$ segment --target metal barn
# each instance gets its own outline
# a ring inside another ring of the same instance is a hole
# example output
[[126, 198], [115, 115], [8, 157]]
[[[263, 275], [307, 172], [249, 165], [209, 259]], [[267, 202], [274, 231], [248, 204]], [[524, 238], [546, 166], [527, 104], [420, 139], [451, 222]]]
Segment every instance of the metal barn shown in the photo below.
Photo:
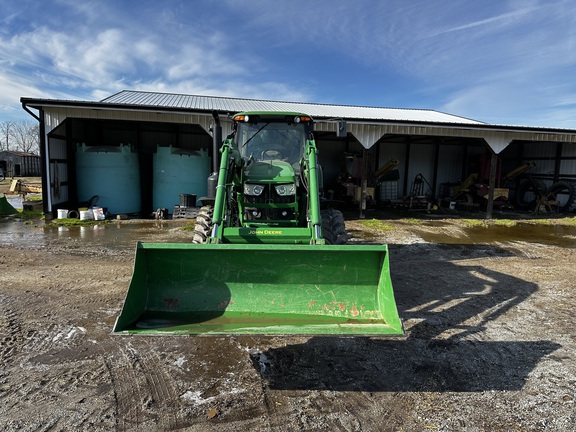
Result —
[[[500, 193], [506, 189], [506, 198], [512, 199], [528, 173], [532, 182], [537, 181], [547, 187], [560, 181], [569, 182], [576, 181], [576, 130], [514, 126], [488, 124], [436, 111], [287, 102], [130, 91], [123, 91], [98, 102], [21, 98], [23, 108], [39, 121], [41, 137], [41, 158], [45, 212], [54, 214], [59, 208], [75, 208], [92, 198], [82, 191], [86, 182], [98, 186], [90, 191], [103, 196], [111, 189], [119, 193], [125, 183], [131, 183], [134, 187], [121, 191], [126, 200], [137, 201], [128, 212], [146, 217], [155, 211], [158, 179], [155, 157], [167, 147], [171, 153], [213, 158], [211, 127], [213, 110], [223, 118], [224, 136], [230, 129], [229, 115], [247, 110], [305, 112], [316, 120], [315, 132], [325, 179], [324, 193], [328, 198], [350, 203], [358, 208], [361, 216], [366, 206], [387, 203], [406, 205], [406, 197], [425, 196], [428, 205], [451, 205], [456, 191], [464, 192], [464, 204], [477, 205], [473, 202], [480, 195], [488, 218], [499, 203]], [[97, 165], [84, 164], [79, 155], [85, 150], [109, 154], [108, 159], [116, 157], [111, 153], [130, 153], [133, 164], [114, 166], [102, 174]], [[180, 193], [202, 195], [202, 186], [194, 179], [194, 185]], [[168, 202], [178, 204], [178, 194], [175, 189]], [[204, 159], [201, 168], [194, 164], [192, 171], [204, 172]], [[473, 195], [463, 186], [473, 184]], [[559, 195], [567, 195], [571, 191], [563, 190]], [[187, 170], [173, 168], [181, 174]], [[522, 175], [507, 175], [521, 171]], [[564, 202], [572, 197], [562, 196]], [[522, 193], [531, 193], [527, 187]]]
[[36, 177], [41, 175], [40, 162], [40, 156], [29, 153], [17, 151], [0, 151], [0, 168], [6, 177]]

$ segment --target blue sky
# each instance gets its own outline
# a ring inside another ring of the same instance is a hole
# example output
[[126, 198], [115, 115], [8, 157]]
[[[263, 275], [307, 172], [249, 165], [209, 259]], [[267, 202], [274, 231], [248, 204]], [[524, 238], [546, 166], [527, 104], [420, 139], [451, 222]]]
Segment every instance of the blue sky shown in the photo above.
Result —
[[190, 1], [107, 0], [0, 0], [0, 121], [30, 117], [20, 108], [20, 96], [97, 101], [124, 89], [247, 98], [368, 106], [432, 109], [491, 123], [576, 129], [576, 1], [570, 0], [274, 0], [227, 1], [203, 0]]

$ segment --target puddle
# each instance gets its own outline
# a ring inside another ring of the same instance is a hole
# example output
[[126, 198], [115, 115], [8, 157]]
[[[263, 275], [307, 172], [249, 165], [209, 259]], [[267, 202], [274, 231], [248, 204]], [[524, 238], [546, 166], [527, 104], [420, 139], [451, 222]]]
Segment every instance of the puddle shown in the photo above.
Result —
[[23, 209], [23, 201], [22, 196], [18, 195], [5, 195], [8, 202], [10, 204], [15, 208], [21, 210]]
[[170, 221], [150, 221], [135, 223], [112, 223], [104, 225], [100, 225], [65, 227], [59, 227], [51, 224], [45, 225], [43, 221], [36, 221], [32, 224], [24, 222], [18, 219], [0, 221], [0, 244], [28, 248], [62, 247], [73, 248], [80, 248], [109, 249], [119, 251], [133, 251], [138, 241], [147, 242], [172, 243], [188, 243], [192, 241], [193, 232], [181, 229], [186, 223]]
[[[98, 250], [108, 249], [119, 251], [133, 251], [138, 241], [157, 243], [191, 243], [194, 232], [181, 229], [189, 221], [181, 220], [156, 221], [152, 220], [123, 223], [112, 222], [105, 225], [58, 227], [51, 224], [45, 225], [43, 221], [25, 222], [19, 219], [0, 218], [0, 244], [30, 248], [61, 247], [73, 249], [91, 247]], [[409, 229], [424, 240], [431, 243], [462, 245], [471, 244], [500, 245], [506, 243], [525, 242], [571, 248], [576, 248], [576, 227], [563, 225], [546, 225], [523, 223], [510, 227], [498, 225], [471, 227], [465, 227], [448, 224], [444, 227], [435, 222], [431, 226], [433, 231], [427, 230], [425, 224], [421, 227], [414, 225]], [[372, 235], [363, 231], [362, 236], [363, 241], [372, 241]], [[359, 235], [358, 231], [351, 234]]]
[[576, 227], [563, 225], [548, 225], [524, 223], [519, 223], [512, 227], [498, 225], [471, 227], [462, 227], [443, 230], [442, 232], [431, 232], [414, 227], [413, 231], [425, 241], [434, 243], [455, 244], [485, 244], [489, 245], [518, 242], [524, 242], [541, 244], [569, 248], [576, 248]]

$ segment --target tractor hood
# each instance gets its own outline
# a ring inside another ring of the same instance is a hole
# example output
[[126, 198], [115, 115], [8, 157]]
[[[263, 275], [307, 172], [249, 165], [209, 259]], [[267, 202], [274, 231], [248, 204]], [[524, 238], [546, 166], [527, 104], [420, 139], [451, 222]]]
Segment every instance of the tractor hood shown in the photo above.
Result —
[[279, 160], [271, 160], [267, 161], [256, 161], [245, 169], [245, 181], [249, 182], [264, 183], [291, 183], [295, 181], [295, 172], [293, 167], [287, 162]]

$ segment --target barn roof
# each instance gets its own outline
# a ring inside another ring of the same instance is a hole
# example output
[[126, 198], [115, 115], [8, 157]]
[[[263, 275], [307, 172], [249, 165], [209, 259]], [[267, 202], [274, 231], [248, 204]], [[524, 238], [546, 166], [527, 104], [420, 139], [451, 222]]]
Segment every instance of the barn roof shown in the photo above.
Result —
[[164, 108], [172, 108], [187, 109], [195, 111], [214, 111], [235, 113], [242, 111], [271, 111], [302, 112], [310, 115], [315, 118], [340, 118], [362, 120], [384, 120], [447, 123], [482, 124], [477, 121], [428, 109], [408, 109], [342, 105], [264, 100], [192, 95], [124, 90], [102, 100], [101, 103]]
[[50, 109], [97, 110], [101, 112], [137, 112], [182, 114], [195, 116], [195, 120], [208, 131], [210, 120], [210, 114], [214, 111], [224, 114], [232, 114], [243, 111], [286, 111], [307, 113], [320, 123], [317, 130], [333, 130], [334, 125], [325, 123], [336, 120], [347, 120], [349, 130], [361, 143], [365, 148], [369, 148], [385, 134], [441, 136], [480, 138], [485, 140], [495, 153], [499, 153], [514, 140], [562, 142], [576, 143], [576, 129], [567, 129], [489, 124], [466, 118], [433, 110], [389, 108], [264, 100], [138, 91], [124, 90], [99, 101], [91, 101], [21, 98], [22, 106], [39, 120], [41, 119], [27, 108], [43, 110]]
[[0, 151], [0, 155], [11, 155], [21, 157], [39, 157], [39, 156], [32, 153], [25, 152], [21, 151], [13, 151], [7, 150], [9, 151]]

